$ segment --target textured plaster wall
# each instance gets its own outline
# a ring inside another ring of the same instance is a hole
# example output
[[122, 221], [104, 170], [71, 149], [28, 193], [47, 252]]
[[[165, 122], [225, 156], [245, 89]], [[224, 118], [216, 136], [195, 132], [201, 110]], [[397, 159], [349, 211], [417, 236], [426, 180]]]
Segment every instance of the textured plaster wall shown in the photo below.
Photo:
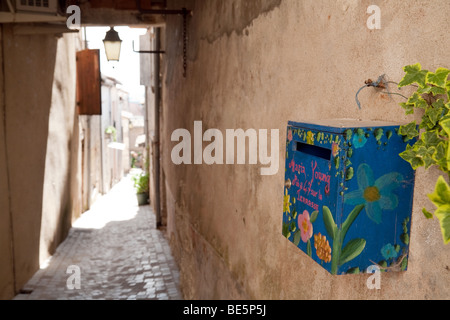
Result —
[[[425, 220], [421, 211], [423, 206], [433, 209], [425, 196], [433, 189], [438, 172], [418, 170], [411, 233], [409, 269], [406, 273], [382, 274], [381, 290], [369, 290], [366, 285], [368, 275], [331, 276], [298, 250], [281, 235], [283, 199], [285, 131], [288, 120], [305, 121], [326, 118], [356, 118], [366, 120], [409, 120], [398, 105], [402, 98], [388, 96], [371, 88], [361, 92], [362, 111], [355, 104], [355, 93], [367, 79], [385, 74], [389, 80], [400, 82], [403, 75], [402, 66], [418, 62], [431, 71], [441, 66], [450, 67], [449, 36], [444, 27], [450, 3], [443, 1], [371, 1], [327, 0], [318, 2], [310, 0], [252, 1], [174, 1], [167, 1], [172, 8], [187, 7], [195, 12], [189, 23], [188, 77], [182, 78], [182, 19], [176, 16], [168, 18], [166, 34], [166, 62], [163, 69], [163, 87], [162, 168], [165, 178], [168, 231], [174, 253], [181, 267], [182, 288], [186, 298], [323, 299], [422, 299], [447, 298], [450, 293], [450, 248], [444, 245], [437, 220]], [[203, 129], [216, 128], [223, 132], [227, 129], [280, 129], [280, 169], [275, 176], [260, 176], [260, 165], [173, 165], [169, 154], [176, 143], [169, 141], [174, 129], [186, 128], [193, 134], [193, 124], [195, 120], [203, 121]], [[366, 27], [368, 6], [373, 4], [381, 8], [382, 30], [370, 30]]]
[[52, 98], [49, 117], [47, 148], [45, 167], [43, 198], [40, 240], [40, 263], [42, 263], [52, 255], [60, 243], [64, 240], [71, 225], [72, 220], [81, 214], [79, 187], [81, 178], [78, 165], [79, 161], [78, 156], [79, 141], [78, 136], [78, 116], [76, 110], [76, 62], [75, 52], [79, 46], [78, 35], [69, 34], [60, 39], [57, 44], [57, 52], [52, 89]]
[[63, 239], [68, 230], [72, 218], [79, 214], [76, 203], [78, 194], [77, 171], [77, 149], [78, 145], [77, 132], [78, 121], [75, 115], [75, 50], [77, 46], [77, 36], [67, 35], [60, 37], [53, 35], [15, 35], [13, 25], [3, 24], [2, 29], [2, 63], [0, 108], [1, 112], [0, 141], [0, 215], [1, 235], [0, 248], [2, 256], [0, 267], [0, 299], [12, 298], [24, 285], [38, 269], [41, 262], [52, 253]]

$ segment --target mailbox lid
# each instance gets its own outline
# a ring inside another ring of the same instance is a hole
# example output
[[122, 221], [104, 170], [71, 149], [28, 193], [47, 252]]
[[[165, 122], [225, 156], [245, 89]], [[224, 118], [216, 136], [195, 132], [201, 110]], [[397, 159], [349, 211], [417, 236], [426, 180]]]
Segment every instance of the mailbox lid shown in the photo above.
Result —
[[369, 120], [365, 121], [356, 119], [344, 119], [329, 119], [313, 120], [310, 122], [301, 122], [289, 121], [288, 125], [293, 127], [326, 132], [338, 134], [344, 134], [348, 129], [367, 128], [390, 127], [397, 127], [405, 123], [392, 122], [388, 121], [379, 121]]

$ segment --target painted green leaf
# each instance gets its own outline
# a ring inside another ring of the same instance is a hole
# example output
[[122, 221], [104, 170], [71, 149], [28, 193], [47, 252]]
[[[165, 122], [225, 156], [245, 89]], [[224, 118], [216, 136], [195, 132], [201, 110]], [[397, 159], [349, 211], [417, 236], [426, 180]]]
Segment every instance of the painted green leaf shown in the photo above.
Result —
[[426, 77], [426, 82], [441, 88], [445, 88], [445, 87], [449, 73], [450, 75], [450, 70], [449, 70], [445, 68], [438, 68], [435, 73], [429, 72]]
[[287, 223], [283, 223], [282, 228], [282, 234], [284, 237], [288, 237], [289, 231], [289, 225]]
[[294, 235], [294, 239], [293, 243], [297, 246], [299, 245], [301, 238], [301, 232], [299, 229]]
[[315, 211], [313, 212], [312, 213], [310, 218], [310, 222], [313, 223], [315, 222], [318, 216], [319, 212], [320, 211]]
[[348, 169], [347, 167], [346, 175], [346, 179], [347, 181], [352, 179], [354, 175], [354, 171], [353, 167], [349, 167]]
[[399, 88], [410, 85], [415, 83], [422, 87], [426, 86], [426, 77], [428, 73], [428, 71], [426, 70], [422, 70], [420, 63], [418, 63], [414, 65], [405, 66], [404, 68], [404, 72], [406, 73], [404, 77], [399, 84]]
[[379, 128], [374, 131], [374, 136], [378, 142], [383, 136], [384, 132], [384, 130], [382, 128]]
[[349, 241], [342, 251], [340, 257], [339, 265], [342, 265], [354, 259], [361, 254], [364, 249], [366, 244], [366, 240], [362, 239], [354, 239], [350, 241]]
[[389, 131], [386, 132], [386, 136], [389, 141], [392, 137], [393, 135], [393, 132], [389, 130]]
[[312, 253], [311, 242], [312, 241], [308, 240], [307, 245], [307, 253], [309, 257], [312, 257]]
[[323, 219], [325, 226], [327, 232], [331, 239], [335, 240], [336, 230], [337, 232], [337, 226], [332, 215], [330, 210], [328, 207], [324, 206], [323, 209]]
[[407, 124], [409, 125], [402, 126], [400, 127], [399, 134], [406, 137], [407, 139], [407, 141], [414, 139], [414, 138], [419, 136], [419, 133], [417, 129], [417, 125], [415, 121], [414, 122]]
[[350, 269], [345, 273], [350, 274], [360, 274], [360, 270], [359, 267], [355, 267]]
[[410, 241], [409, 235], [406, 233], [404, 233], [400, 235], [400, 238], [402, 242], [406, 245], [409, 245]]
[[401, 265], [401, 270], [404, 271], [407, 269], [408, 261], [407, 257], [406, 257], [402, 260]]
[[347, 157], [350, 158], [353, 156], [353, 149], [351, 148], [350, 147], [347, 151]]
[[350, 213], [342, 225], [342, 230], [341, 234], [343, 238], [344, 239], [349, 229], [358, 216], [365, 206], [364, 204], [356, 206], [355, 207]]
[[338, 170], [340, 166], [340, 157], [338, 156], [337, 155], [334, 159], [335, 168]]
[[346, 140], [350, 140], [352, 138], [353, 132], [351, 129], [349, 129], [345, 131], [345, 138]]

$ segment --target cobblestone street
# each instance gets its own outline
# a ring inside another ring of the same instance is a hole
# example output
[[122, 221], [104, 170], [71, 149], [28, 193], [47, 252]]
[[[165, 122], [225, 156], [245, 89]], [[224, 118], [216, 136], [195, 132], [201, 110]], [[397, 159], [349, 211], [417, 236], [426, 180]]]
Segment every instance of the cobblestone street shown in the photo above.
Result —
[[[56, 252], [46, 265], [41, 268], [15, 298], [17, 300], [139, 300], [182, 300], [178, 285], [179, 273], [168, 243], [162, 232], [156, 228], [155, 216], [151, 206], [138, 206], [131, 180], [128, 176], [114, 187], [111, 192], [99, 199], [74, 225], [65, 241], [58, 248]], [[79, 290], [76, 286], [79, 279]], [[79, 275], [77, 280], [77, 270]]]

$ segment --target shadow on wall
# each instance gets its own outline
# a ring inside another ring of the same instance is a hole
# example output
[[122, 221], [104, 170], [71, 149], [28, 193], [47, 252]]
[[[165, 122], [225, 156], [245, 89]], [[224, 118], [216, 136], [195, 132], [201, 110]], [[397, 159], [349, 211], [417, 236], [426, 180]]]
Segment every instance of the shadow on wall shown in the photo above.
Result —
[[[8, 200], [6, 206], [8, 214], [0, 216], [0, 225], [10, 227], [1, 229], [6, 232], [9, 242], [3, 242], [0, 248], [4, 261], [0, 266], [4, 270], [0, 270], [0, 297], [9, 298], [23, 286], [39, 267], [39, 244], [41, 228], [44, 182], [50, 110], [53, 101], [52, 92], [54, 87], [59, 88], [65, 86], [63, 82], [54, 83], [58, 39], [53, 35], [15, 35], [13, 26], [2, 25], [2, 39], [4, 67], [3, 76], [4, 92], [5, 96], [1, 106], [4, 119], [2, 131], [4, 138], [0, 143], [5, 153], [0, 160], [0, 167], [6, 168], [7, 183], [0, 184], [2, 194], [8, 194]], [[12, 249], [3, 247], [3, 243], [12, 244]]]

